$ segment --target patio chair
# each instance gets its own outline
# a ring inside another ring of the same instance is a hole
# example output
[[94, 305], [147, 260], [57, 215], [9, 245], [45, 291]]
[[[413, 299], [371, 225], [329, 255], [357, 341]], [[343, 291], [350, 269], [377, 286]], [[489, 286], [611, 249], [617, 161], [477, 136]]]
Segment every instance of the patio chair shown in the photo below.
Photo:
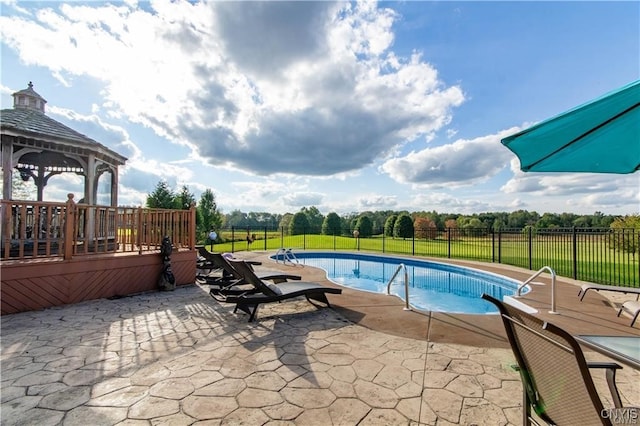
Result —
[[[211, 267], [221, 271], [220, 275], [213, 277], [202, 275], [195, 278], [200, 284], [215, 285], [219, 287], [222, 291], [230, 290], [234, 287], [245, 283], [245, 279], [228, 260], [223, 254], [209, 252], [204, 246], [198, 247], [199, 254]], [[302, 280], [299, 275], [288, 274], [278, 271], [263, 270], [256, 273], [261, 279], [271, 281], [275, 283], [285, 282], [291, 280]], [[261, 265], [261, 262], [253, 261], [246, 261], [252, 270], [254, 265]], [[238, 290], [233, 290], [232, 294]]]
[[622, 312], [626, 312], [630, 314], [632, 318], [630, 325], [632, 328], [640, 313], [640, 301], [635, 301], [631, 300], [623, 303], [620, 308], [617, 314], [618, 318], [622, 313]]
[[[612, 425], [611, 421], [595, 388], [588, 368], [605, 368], [607, 373], [606, 378], [615, 408], [621, 407], [620, 397], [615, 384], [615, 371], [623, 367], [615, 363], [607, 362], [587, 363], [579, 344], [569, 333], [558, 327], [502, 302], [484, 293], [481, 297], [497, 306], [510, 344], [516, 359], [523, 387], [523, 425], [538, 424], [538, 420], [557, 425]], [[537, 417], [533, 417], [531, 408]]]
[[253, 321], [257, 314], [259, 306], [266, 303], [272, 303], [303, 296], [311, 303], [315, 305], [312, 300], [324, 303], [327, 307], [331, 306], [326, 296], [327, 293], [334, 294], [341, 294], [343, 290], [324, 286], [318, 283], [310, 282], [282, 282], [277, 284], [269, 284], [255, 274], [251, 267], [244, 260], [230, 260], [229, 263], [234, 266], [236, 270], [242, 274], [246, 282], [254, 286], [257, 291], [249, 291], [239, 294], [222, 294], [214, 292], [210, 292], [211, 297], [219, 301], [229, 303], [235, 303], [234, 314], [239, 309], [249, 315], [249, 322]]
[[586, 283], [581, 286], [578, 294], [581, 302], [589, 290], [593, 290], [598, 292], [603, 291], [620, 292], [626, 294], [636, 294], [636, 300], [640, 300], [640, 288], [629, 287], [590, 283]]

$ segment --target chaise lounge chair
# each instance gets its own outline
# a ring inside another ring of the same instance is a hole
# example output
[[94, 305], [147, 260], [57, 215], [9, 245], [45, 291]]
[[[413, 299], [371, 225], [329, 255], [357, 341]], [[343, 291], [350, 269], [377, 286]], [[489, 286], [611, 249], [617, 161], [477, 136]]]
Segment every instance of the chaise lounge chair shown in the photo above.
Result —
[[341, 294], [343, 290], [324, 286], [318, 283], [310, 282], [282, 282], [277, 284], [267, 284], [259, 277], [255, 273], [252, 269], [245, 261], [239, 260], [230, 260], [229, 263], [234, 266], [237, 271], [241, 273], [246, 282], [254, 286], [257, 291], [249, 291], [239, 294], [221, 294], [220, 292], [210, 291], [210, 295], [215, 299], [222, 302], [231, 303], [236, 303], [234, 314], [239, 309], [249, 315], [249, 322], [252, 322], [256, 317], [258, 309], [261, 304], [277, 302], [302, 296], [305, 296], [308, 301], [315, 305], [312, 300], [322, 302], [328, 307], [331, 306], [325, 294]]
[[593, 290], [598, 291], [604, 291], [621, 292], [627, 294], [637, 294], [636, 300], [640, 300], [640, 288], [627, 287], [619, 286], [607, 285], [590, 283], [586, 283], [582, 285], [578, 295], [580, 297], [580, 301], [582, 301], [588, 291]]
[[[230, 263], [226, 257], [218, 253], [211, 253], [202, 246], [198, 248], [199, 254], [211, 267], [221, 271], [220, 275], [213, 277], [207, 275], [203, 275], [196, 277], [196, 281], [201, 284], [212, 285], [216, 285], [222, 290], [229, 290], [234, 287], [245, 283], [245, 280], [241, 273], [237, 271], [233, 264]], [[301, 276], [284, 273], [279, 271], [254, 271], [261, 279], [271, 281], [275, 283], [285, 282], [289, 280], [300, 280]], [[250, 265], [261, 265], [261, 262], [247, 261], [246, 263]]]
[[[553, 425], [611, 425], [612, 421], [597, 392], [588, 368], [605, 368], [607, 381], [615, 408], [621, 408], [620, 397], [615, 384], [615, 371], [623, 367], [615, 363], [609, 362], [587, 363], [580, 346], [572, 336], [562, 329], [483, 293], [482, 298], [497, 306], [510, 344], [517, 362], [523, 386], [523, 425], [538, 424], [538, 419]], [[531, 411], [532, 407], [536, 418]]]
[[628, 313], [632, 316], [632, 320], [630, 324], [632, 328], [636, 320], [640, 314], [640, 301], [625, 301], [622, 305], [617, 314], [618, 318], [624, 311]]

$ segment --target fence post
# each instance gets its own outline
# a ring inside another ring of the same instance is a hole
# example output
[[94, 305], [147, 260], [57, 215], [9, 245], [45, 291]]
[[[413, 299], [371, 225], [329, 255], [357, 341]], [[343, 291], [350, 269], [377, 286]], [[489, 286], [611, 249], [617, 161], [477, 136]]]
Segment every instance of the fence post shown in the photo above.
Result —
[[495, 232], [492, 228], [491, 232], [492, 250], [492, 255], [491, 259], [492, 263], [495, 263]]
[[77, 206], [73, 199], [75, 194], [69, 193], [67, 203], [66, 201], [65, 218], [64, 250], [64, 260], [70, 260], [73, 255], [75, 228], [76, 228]]
[[232, 238], [232, 242], [231, 251], [233, 254], [235, 251], [235, 226], [232, 226], [231, 230], [232, 234], [231, 233]]
[[268, 250], [267, 249], [267, 227], [265, 224], [264, 231], [264, 251]]
[[572, 229], [572, 253], [573, 259], [572, 258], [573, 279], [577, 279], [577, 231], [575, 226], [573, 226]]
[[501, 242], [502, 232], [500, 228], [498, 231], [498, 263], [502, 263], [501, 260]]
[[280, 237], [281, 241], [279, 246], [280, 248], [284, 248], [284, 228], [282, 225], [280, 228]]
[[138, 254], [142, 254], [142, 241], [144, 228], [142, 220], [143, 220], [142, 209], [142, 207], [138, 207], [136, 210], [137, 212], [136, 217], [137, 215], [136, 226], [136, 244], [138, 248]]
[[190, 215], [189, 234], [189, 248], [193, 250], [196, 244], [196, 206], [195, 202], [192, 202], [189, 211]]
[[533, 253], [532, 252], [532, 244], [533, 246], [532, 237], [532, 226], [528, 226], [528, 251], [529, 269], [531, 270], [533, 269], [532, 262]]
[[415, 256], [415, 231], [414, 229], [412, 236], [412, 256]]
[[451, 228], [446, 228], [447, 236], [447, 258], [451, 258]]
[[383, 229], [382, 236], [382, 253], [385, 253], [385, 234]]

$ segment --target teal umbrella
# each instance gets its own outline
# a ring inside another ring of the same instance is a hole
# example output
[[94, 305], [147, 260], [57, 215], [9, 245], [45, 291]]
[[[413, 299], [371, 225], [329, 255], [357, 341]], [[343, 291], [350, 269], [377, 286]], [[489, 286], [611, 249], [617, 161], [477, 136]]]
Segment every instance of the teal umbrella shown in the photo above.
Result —
[[501, 140], [502, 144], [515, 153], [520, 160], [522, 172], [585, 172], [626, 174], [640, 170], [640, 79], [621, 88]]

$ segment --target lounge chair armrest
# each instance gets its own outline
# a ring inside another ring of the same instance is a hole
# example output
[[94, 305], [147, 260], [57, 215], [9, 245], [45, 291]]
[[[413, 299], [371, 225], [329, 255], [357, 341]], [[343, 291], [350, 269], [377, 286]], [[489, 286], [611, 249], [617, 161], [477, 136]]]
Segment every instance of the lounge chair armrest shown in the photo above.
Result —
[[606, 362], [596, 361], [594, 362], [587, 362], [587, 366], [590, 368], [600, 368], [613, 369], [617, 370], [618, 369], [622, 369], [623, 367], [618, 364], [614, 362]]
[[621, 408], [622, 404], [618, 390], [615, 381], [616, 370], [623, 368], [618, 364], [614, 362], [587, 362], [588, 368], [606, 369], [606, 378], [609, 389], [612, 396], [613, 401], [615, 408]]

